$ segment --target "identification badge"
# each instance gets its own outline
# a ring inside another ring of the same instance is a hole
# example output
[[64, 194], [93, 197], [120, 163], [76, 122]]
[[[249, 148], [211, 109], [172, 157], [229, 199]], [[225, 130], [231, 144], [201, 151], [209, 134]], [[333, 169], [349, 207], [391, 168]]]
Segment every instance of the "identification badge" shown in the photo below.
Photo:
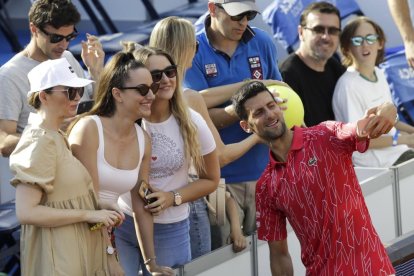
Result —
[[261, 64], [259, 55], [254, 57], [249, 57], [248, 60], [250, 68], [251, 74], [251, 79], [258, 79], [262, 80], [263, 78], [263, 73]]
[[216, 64], [206, 64], [205, 67], [205, 71], [208, 78], [216, 77], [217, 75], [217, 69]]

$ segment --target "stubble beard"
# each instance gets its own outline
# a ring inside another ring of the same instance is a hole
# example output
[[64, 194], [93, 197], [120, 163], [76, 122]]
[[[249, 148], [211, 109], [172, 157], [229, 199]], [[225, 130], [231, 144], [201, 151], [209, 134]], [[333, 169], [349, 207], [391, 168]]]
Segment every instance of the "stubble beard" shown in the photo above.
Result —
[[321, 62], [325, 62], [330, 58], [332, 57], [335, 52], [335, 50], [331, 50], [329, 54], [325, 49], [327, 49], [323, 46], [327, 45], [331, 48], [333, 47], [333, 43], [328, 41], [328, 42], [319, 41], [315, 46], [311, 48], [312, 55], [315, 60]]
[[287, 128], [285, 122], [282, 122], [281, 125], [280, 129], [279, 129], [276, 131], [264, 131], [262, 135], [259, 135], [262, 139], [270, 143], [271, 142], [280, 138], [286, 133]]

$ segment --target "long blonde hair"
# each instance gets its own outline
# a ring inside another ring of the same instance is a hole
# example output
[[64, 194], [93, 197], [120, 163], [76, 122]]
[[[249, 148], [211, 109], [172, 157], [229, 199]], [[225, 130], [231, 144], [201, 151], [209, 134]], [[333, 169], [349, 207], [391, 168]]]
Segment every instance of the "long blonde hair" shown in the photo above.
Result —
[[[173, 115], [177, 121], [180, 129], [180, 132], [183, 138], [185, 155], [187, 157], [192, 161], [198, 173], [204, 172], [205, 168], [204, 160], [201, 154], [197, 127], [194, 124], [190, 116], [189, 108], [183, 97], [183, 94], [180, 77], [178, 74], [176, 77], [176, 88], [172, 97], [169, 102], [170, 108]], [[143, 47], [135, 50], [136, 44], [132, 43], [127, 43], [123, 45], [127, 50], [132, 51], [137, 61], [142, 63], [148, 65], [148, 61], [151, 56], [163, 56], [167, 58], [172, 65], [176, 65], [175, 61], [166, 51], [152, 47]]]
[[162, 19], [158, 22], [152, 31], [149, 42], [149, 46], [161, 49], [170, 54], [175, 61], [180, 64], [178, 71], [181, 81], [183, 78], [185, 73], [186, 67], [190, 67], [194, 56], [196, 48], [196, 44], [195, 29], [191, 22], [186, 19], [173, 16]]

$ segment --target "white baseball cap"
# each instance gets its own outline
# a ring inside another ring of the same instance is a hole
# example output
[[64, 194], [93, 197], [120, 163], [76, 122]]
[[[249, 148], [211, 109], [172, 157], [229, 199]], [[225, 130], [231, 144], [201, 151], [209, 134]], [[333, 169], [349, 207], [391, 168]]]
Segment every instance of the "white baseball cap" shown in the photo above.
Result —
[[224, 9], [228, 15], [233, 16], [234, 16], [250, 11], [255, 11], [259, 13], [259, 11], [255, 3], [255, 0], [211, 0], [209, 1], [217, 4], [221, 4]]
[[78, 77], [72, 67], [66, 59], [67, 58], [59, 58], [61, 59], [48, 60], [41, 63], [35, 67], [28, 73], [28, 77], [30, 84], [30, 91], [28, 91], [28, 97], [33, 93], [57, 86], [78, 87], [84, 87], [93, 82], [94, 81]]

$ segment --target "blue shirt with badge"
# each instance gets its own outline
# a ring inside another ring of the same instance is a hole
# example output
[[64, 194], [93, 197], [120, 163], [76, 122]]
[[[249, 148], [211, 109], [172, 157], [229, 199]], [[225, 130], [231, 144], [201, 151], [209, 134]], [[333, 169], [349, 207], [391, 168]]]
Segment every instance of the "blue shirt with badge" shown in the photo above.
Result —
[[[209, 88], [239, 82], [248, 79], [270, 79], [281, 80], [281, 75], [278, 68], [277, 51], [270, 36], [261, 29], [248, 27], [243, 36], [232, 57], [218, 50], [214, 49], [208, 40], [205, 27], [197, 33], [197, 39], [199, 42], [199, 49], [193, 61], [192, 66], [186, 73], [184, 86], [199, 91]], [[237, 160], [222, 168], [221, 173], [221, 177], [225, 178], [227, 183], [237, 183], [247, 181], [253, 181], [258, 179], [268, 162], [268, 146], [259, 144], [255, 146], [243, 156]], [[239, 142], [250, 135], [243, 131], [238, 122], [230, 126], [219, 131], [221, 138], [225, 144]], [[211, 21], [210, 15], [206, 17], [205, 26], [209, 26]], [[221, 107], [223, 107], [231, 103], [229, 102]]]

